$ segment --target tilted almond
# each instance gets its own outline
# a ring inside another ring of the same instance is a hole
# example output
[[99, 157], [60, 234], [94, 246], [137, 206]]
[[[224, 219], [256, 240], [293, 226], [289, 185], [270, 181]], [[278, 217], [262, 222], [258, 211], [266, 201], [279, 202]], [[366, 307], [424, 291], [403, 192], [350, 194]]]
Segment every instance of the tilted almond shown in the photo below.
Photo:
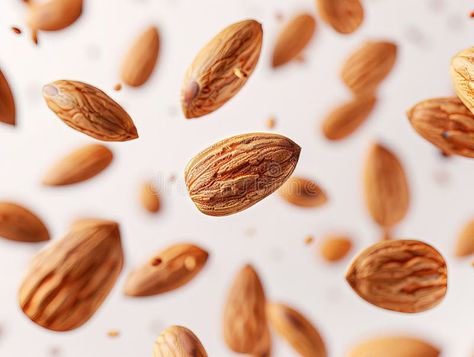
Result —
[[341, 140], [346, 138], [354, 132], [364, 123], [375, 107], [376, 99], [373, 95], [363, 95], [354, 98], [348, 102], [337, 107], [330, 112], [324, 120], [322, 124], [322, 131], [325, 137], [330, 140]]
[[8, 82], [1, 70], [0, 72], [0, 122], [2, 122], [11, 125], [16, 125], [16, 108], [14, 98]]
[[350, 351], [347, 356], [350, 357], [373, 357], [377, 356], [390, 357], [438, 357], [440, 353], [439, 349], [426, 342], [416, 338], [401, 336], [391, 336], [387, 337], [379, 337], [365, 341], [359, 344]]
[[309, 320], [304, 317], [301, 313], [286, 305], [278, 303], [267, 303], [267, 315], [270, 323], [274, 330], [283, 338], [303, 357], [326, 357], [327, 353], [324, 341], [318, 331]]
[[195, 245], [189, 244], [175, 244], [159, 252], [149, 259], [148, 262], [129, 274], [125, 286], [125, 294], [129, 296], [150, 296], [159, 294], [176, 289], [184, 285], [194, 278], [202, 269], [206, 263], [208, 258], [208, 252]]
[[265, 308], [265, 295], [262, 283], [257, 273], [252, 266], [246, 265], [240, 271], [235, 278], [229, 290], [227, 298], [225, 303], [223, 315], [223, 331], [224, 339], [229, 348], [235, 352], [251, 354], [258, 353], [261, 348], [261, 342], [265, 337], [267, 333], [267, 322]]
[[474, 85], [473, 81], [474, 75], [474, 47], [469, 48], [456, 54], [452, 59], [450, 70], [453, 83], [456, 93], [460, 99], [473, 114], [474, 112]]
[[50, 239], [49, 233], [47, 228], [40, 218], [35, 214], [26, 208], [15, 203], [7, 202], [0, 202], [0, 236], [13, 241], [26, 242], [39, 242], [46, 241]]
[[379, 144], [374, 144], [370, 149], [365, 165], [364, 181], [366, 202], [369, 212], [376, 223], [385, 228], [390, 228], [402, 220], [408, 212], [410, 197], [407, 179], [403, 168], [397, 157], [385, 147]]
[[123, 265], [123, 256], [119, 228], [117, 222], [97, 220], [96, 224], [86, 225], [80, 229], [74, 229], [62, 239], [48, 246], [34, 257], [19, 290], [19, 304], [23, 311], [32, 321], [45, 328], [56, 331], [68, 331], [79, 327], [89, 320], [105, 299], [114, 285]]
[[133, 87], [138, 87], [144, 84], [150, 77], [154, 70], [159, 55], [160, 43], [160, 39], [158, 30], [155, 26], [151, 26], [138, 37], [127, 53], [122, 63], [121, 76], [122, 81], [126, 84]]
[[138, 136], [136, 128], [132, 120], [125, 110], [117, 103], [102, 91], [95, 87], [88, 84], [76, 81], [64, 80], [59, 80], [43, 86], [43, 96], [49, 108], [63, 121], [69, 126], [78, 131], [102, 141], [126, 141], [138, 138]]
[[316, 22], [313, 16], [307, 13], [303, 13], [296, 16], [289, 21], [282, 30], [279, 35], [273, 49], [272, 60], [272, 66], [275, 68], [286, 64], [300, 55], [307, 46], [313, 37], [316, 26]]
[[97, 144], [90, 144], [75, 150], [60, 160], [49, 169], [43, 179], [43, 184], [49, 186], [60, 186], [73, 184], [85, 181], [97, 175], [109, 166], [113, 159], [113, 153], [105, 146]]
[[158, 191], [154, 184], [150, 182], [145, 182], [140, 187], [140, 200], [143, 208], [152, 213], [155, 213], [159, 211], [161, 205], [159, 192]]
[[338, 32], [342, 34], [350, 34], [357, 30], [362, 23], [364, 18], [364, 10], [360, 0], [317, 0], [317, 5], [321, 18]]
[[189, 194], [198, 209], [205, 214], [213, 216], [222, 216], [236, 213], [248, 208], [272, 193], [277, 189], [290, 177], [296, 166], [301, 148], [291, 140], [281, 135], [265, 133], [251, 133], [230, 137], [215, 144], [200, 153], [189, 162], [185, 170], [185, 180]]
[[474, 254], [474, 220], [470, 220], [464, 227], [458, 237], [455, 250], [455, 255], [459, 257], [463, 257]]
[[358, 95], [367, 94], [373, 94], [384, 79], [388, 76], [395, 64], [397, 55], [397, 46], [391, 42], [371, 41], [365, 43], [359, 48], [344, 62], [341, 72], [341, 77], [343, 81], [352, 92]]
[[28, 2], [27, 23], [30, 28], [34, 30], [51, 31], [56, 31], [61, 30], [71, 25], [79, 18], [82, 13], [83, 4], [83, 0], [49, 0], [41, 2]]
[[352, 248], [352, 243], [351, 239], [345, 236], [335, 235], [332, 235], [325, 237], [323, 241], [320, 246], [320, 252], [323, 258], [327, 261], [331, 262], [335, 262], [340, 260], [344, 258]]
[[373, 245], [361, 252], [354, 260], [350, 266], [346, 275], [346, 279], [356, 293], [362, 298], [373, 305], [390, 310], [408, 313], [417, 313], [433, 308], [443, 300], [447, 290], [447, 269], [445, 260], [438, 251], [428, 244], [414, 240], [386, 240]]
[[156, 340], [154, 346], [153, 357], [206, 357], [208, 356], [203, 346], [200, 341], [192, 331], [182, 326], [171, 326], [164, 330]]
[[292, 176], [284, 183], [278, 191], [282, 198], [288, 202], [297, 206], [304, 207], [317, 207], [323, 205], [327, 202], [328, 198], [325, 192], [320, 188], [321, 187], [312, 180], [302, 177]]
[[217, 35], [200, 51], [187, 71], [184, 79], [181, 94], [182, 111], [187, 119], [196, 118], [211, 113], [222, 106], [239, 92], [253, 72], [260, 56], [263, 34], [261, 24], [253, 20], [246, 20], [230, 25]]

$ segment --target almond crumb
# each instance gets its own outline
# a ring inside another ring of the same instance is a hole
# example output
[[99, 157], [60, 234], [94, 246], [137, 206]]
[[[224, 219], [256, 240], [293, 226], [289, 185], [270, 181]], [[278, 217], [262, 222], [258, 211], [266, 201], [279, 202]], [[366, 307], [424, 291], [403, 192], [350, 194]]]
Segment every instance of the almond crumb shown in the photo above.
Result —
[[304, 240], [304, 244], [307, 245], [309, 245], [313, 243], [314, 239], [315, 238], [311, 235], [308, 235]]
[[117, 83], [116, 85], [115, 83], [114, 90], [116, 91], [120, 91], [122, 89], [122, 85], [121, 83]]
[[12, 26], [11, 29], [14, 33], [18, 35], [22, 34], [22, 30], [19, 28], [15, 26]]
[[273, 117], [269, 117], [271, 118], [268, 118], [265, 122], [266, 127], [269, 129], [274, 129], [276, 125], [276, 119]]
[[111, 337], [117, 337], [121, 334], [120, 333], [118, 330], [112, 329], [113, 330], [109, 330], [107, 333], [108, 336]]

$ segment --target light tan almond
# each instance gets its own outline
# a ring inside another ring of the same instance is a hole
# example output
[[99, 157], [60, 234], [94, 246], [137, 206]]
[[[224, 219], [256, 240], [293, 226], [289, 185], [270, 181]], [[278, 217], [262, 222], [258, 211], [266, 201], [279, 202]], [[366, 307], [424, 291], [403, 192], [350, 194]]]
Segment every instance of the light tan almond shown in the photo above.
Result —
[[392, 70], [395, 64], [397, 55], [397, 45], [391, 42], [371, 41], [365, 43], [351, 55], [347, 59], [344, 63], [341, 72], [341, 77], [343, 81], [352, 92], [357, 95], [369, 94], [373, 94], [377, 89], [381, 83], [388, 75]]
[[23, 311], [32, 321], [45, 328], [56, 331], [68, 331], [79, 327], [89, 320], [105, 299], [114, 285], [123, 265], [123, 256], [119, 228], [116, 222], [99, 220], [93, 225], [87, 225], [80, 229], [74, 229], [62, 239], [48, 246], [34, 257], [19, 290], [19, 304]]
[[389, 357], [438, 357], [440, 354], [440, 350], [428, 343], [417, 338], [400, 336], [393, 336], [388, 337], [379, 337], [362, 342], [352, 349], [350, 351], [347, 356], [350, 357], [374, 357], [378, 356]]
[[385, 147], [379, 144], [374, 144], [370, 149], [365, 165], [365, 170], [364, 179], [366, 203], [373, 220], [381, 226], [388, 229], [400, 222], [406, 215], [408, 211], [410, 198], [408, 183], [404, 170], [398, 158], [390, 151]]
[[372, 95], [361, 95], [363, 96], [356, 97], [348, 102], [337, 107], [331, 111], [323, 121], [322, 126], [322, 131], [325, 137], [330, 140], [341, 140], [346, 138], [356, 131], [366, 120], [374, 109], [376, 102], [376, 98]]
[[345, 236], [334, 235], [326, 236], [320, 246], [320, 252], [322, 257], [327, 261], [331, 262], [335, 262], [340, 260], [346, 257], [349, 252], [352, 248], [352, 240]]
[[333, 29], [342, 34], [348, 34], [352, 33], [358, 29], [362, 23], [364, 18], [364, 10], [360, 0], [317, 0], [317, 5], [321, 18], [333, 28]]
[[325, 204], [328, 200], [326, 193], [322, 190], [318, 184], [311, 180], [303, 177], [292, 176], [284, 183], [278, 191], [282, 198], [294, 205], [301, 207], [318, 207]]
[[284, 27], [278, 36], [275, 44], [273, 48], [272, 61], [272, 66], [275, 68], [286, 64], [292, 60], [296, 59], [308, 45], [313, 37], [316, 26], [316, 22], [313, 16], [307, 13], [303, 13], [292, 18]]
[[255, 69], [260, 55], [263, 35], [261, 24], [253, 20], [246, 20], [230, 25], [213, 38], [197, 55], [185, 74], [181, 94], [182, 109], [186, 118], [197, 118], [215, 111], [237, 94], [247, 81]]
[[464, 227], [458, 237], [455, 250], [455, 255], [459, 257], [463, 257], [468, 256], [474, 254], [474, 220], [470, 220]]
[[117, 103], [103, 92], [97, 88], [88, 84], [76, 81], [63, 80], [59, 80], [43, 86], [43, 96], [49, 108], [64, 122], [69, 126], [78, 131], [102, 141], [126, 141], [136, 139], [138, 136], [136, 128], [132, 120], [125, 110]]
[[83, 0], [45, 0], [47, 1], [35, 2], [31, 1], [28, 5], [27, 20], [27, 24], [32, 30], [53, 31], [61, 30], [73, 24], [82, 14]]
[[366, 301], [374, 305], [385, 309], [407, 313], [416, 313], [431, 309], [437, 305], [443, 300], [447, 290], [447, 269], [445, 260], [438, 251], [428, 244], [414, 240], [386, 240], [373, 245], [362, 251], [354, 260], [350, 266], [346, 275], [346, 280], [357, 294]]
[[154, 184], [150, 182], [146, 182], [141, 185], [140, 190], [140, 200], [143, 208], [151, 213], [155, 213], [159, 211], [161, 205], [160, 200], [160, 196], [158, 191]]
[[229, 348], [235, 352], [240, 353], [254, 354], [259, 352], [261, 348], [261, 341], [264, 340], [267, 333], [267, 322], [265, 308], [265, 295], [262, 283], [257, 273], [252, 266], [246, 265], [240, 271], [235, 278], [229, 290], [227, 298], [225, 303], [223, 315], [223, 331], [224, 339]]
[[456, 93], [460, 99], [473, 114], [474, 112], [474, 85], [473, 81], [474, 75], [474, 47], [471, 47], [456, 54], [452, 59], [450, 70], [453, 83]]
[[326, 357], [327, 355], [325, 344], [320, 334], [313, 324], [299, 312], [292, 308], [286, 305], [278, 303], [267, 303], [267, 315], [270, 323], [274, 330], [283, 338], [303, 357]]
[[156, 65], [159, 54], [160, 46], [160, 38], [158, 30], [155, 26], [151, 26], [139, 36], [127, 53], [122, 63], [121, 74], [122, 81], [126, 84], [133, 87], [138, 87], [146, 83], [153, 72]]
[[40, 218], [37, 215], [26, 208], [15, 203], [7, 202], [0, 202], [0, 236], [13, 241], [34, 243], [46, 241], [50, 239], [49, 233], [47, 228]]
[[105, 146], [97, 144], [90, 144], [75, 150], [61, 159], [49, 169], [43, 179], [43, 184], [49, 186], [58, 186], [69, 185], [85, 181], [97, 175], [109, 166], [113, 159], [113, 153]]
[[2, 122], [11, 125], [16, 125], [16, 108], [14, 98], [8, 82], [1, 70], [0, 72], [0, 122]]
[[265, 330], [264, 334], [260, 341], [260, 342], [252, 354], [252, 356], [257, 357], [271, 357], [272, 355], [273, 348], [272, 343], [272, 337], [270, 331], [270, 330], [267, 325], [267, 327]]
[[206, 357], [208, 356], [202, 344], [192, 331], [182, 326], [171, 326], [164, 330], [156, 340], [154, 346], [153, 357]]
[[195, 245], [189, 244], [175, 244], [157, 253], [147, 261], [148, 262], [129, 274], [124, 289], [126, 295], [138, 297], [156, 295], [176, 289], [186, 284], [194, 278], [202, 269], [206, 263], [208, 258], [208, 252]]

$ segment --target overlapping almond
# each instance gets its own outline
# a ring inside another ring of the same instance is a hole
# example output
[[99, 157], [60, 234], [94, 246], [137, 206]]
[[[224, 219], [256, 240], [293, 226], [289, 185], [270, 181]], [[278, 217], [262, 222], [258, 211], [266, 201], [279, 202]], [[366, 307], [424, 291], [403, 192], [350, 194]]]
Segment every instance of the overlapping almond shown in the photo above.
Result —
[[160, 335], [155, 342], [153, 352], [153, 357], [206, 357], [208, 356], [202, 344], [192, 331], [182, 326], [171, 326], [164, 330]]

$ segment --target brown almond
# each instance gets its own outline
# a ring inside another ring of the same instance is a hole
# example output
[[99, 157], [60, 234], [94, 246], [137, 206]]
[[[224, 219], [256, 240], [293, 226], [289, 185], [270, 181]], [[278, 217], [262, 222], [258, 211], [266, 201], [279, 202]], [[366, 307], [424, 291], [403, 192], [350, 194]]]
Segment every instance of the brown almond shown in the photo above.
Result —
[[43, 86], [43, 96], [49, 108], [64, 122], [69, 126], [78, 131], [102, 141], [126, 141], [136, 139], [138, 136], [136, 128], [131, 118], [123, 108], [106, 94], [97, 88], [88, 84], [76, 81], [64, 80], [59, 80]]
[[459, 235], [456, 243], [455, 254], [458, 257], [463, 257], [468, 256], [474, 254], [474, 220], [470, 220], [464, 227]]
[[267, 315], [270, 323], [273, 329], [293, 347], [298, 354], [304, 357], [326, 357], [327, 355], [325, 344], [320, 334], [310, 321], [299, 312], [292, 308], [286, 305], [278, 303], [267, 303]]
[[161, 204], [160, 203], [160, 196], [154, 184], [150, 182], [146, 182], [141, 185], [140, 190], [140, 200], [143, 208], [149, 212], [154, 213], [159, 212]]
[[317, 0], [317, 5], [321, 18], [336, 31], [342, 34], [348, 34], [352, 33], [358, 29], [362, 23], [364, 18], [364, 10], [360, 0]]
[[16, 108], [14, 98], [9, 84], [4, 74], [0, 70], [0, 122], [14, 126], [16, 123]]
[[85, 181], [99, 174], [109, 166], [113, 159], [113, 153], [105, 146], [97, 144], [90, 144], [75, 150], [55, 163], [47, 172], [43, 179], [43, 184], [49, 186], [58, 186], [69, 185]]
[[385, 309], [407, 313], [416, 313], [431, 309], [437, 305], [443, 300], [447, 290], [447, 269], [445, 260], [438, 251], [428, 244], [414, 240], [386, 240], [373, 245], [362, 251], [354, 260], [350, 266], [346, 275], [346, 280], [357, 294], [366, 301], [374, 305]]
[[50, 239], [49, 233], [47, 228], [40, 218], [37, 215], [26, 208], [15, 203], [7, 202], [0, 202], [0, 236], [13, 241], [34, 243], [46, 241]]
[[126, 295], [135, 297], [150, 296], [164, 293], [178, 288], [186, 284], [194, 278], [202, 269], [206, 263], [208, 258], [208, 252], [195, 245], [189, 244], [175, 244], [157, 253], [147, 261], [147, 263], [130, 273], [126, 281], [124, 290]]
[[450, 70], [454, 88], [458, 97], [473, 114], [474, 112], [474, 85], [473, 81], [474, 75], [474, 46], [458, 53], [452, 58]]
[[318, 207], [325, 204], [328, 200], [326, 193], [322, 190], [318, 184], [309, 179], [301, 177], [292, 176], [284, 183], [278, 191], [281, 197], [288, 202], [299, 207]]
[[313, 37], [316, 26], [316, 22], [313, 16], [307, 13], [303, 13], [292, 18], [284, 27], [277, 38], [277, 40], [273, 48], [272, 65], [275, 68], [286, 64], [292, 60], [296, 59], [308, 45]]
[[373, 357], [377, 356], [390, 357], [438, 357], [440, 354], [440, 350], [428, 343], [417, 338], [401, 336], [391, 336], [387, 337], [379, 337], [362, 342], [352, 349], [350, 351], [347, 356], [350, 357]]
[[80, 229], [73, 230], [62, 239], [48, 246], [34, 257], [19, 290], [19, 304], [23, 311], [32, 321], [45, 328], [56, 331], [68, 331], [79, 327], [89, 320], [105, 299], [113, 287], [122, 268], [123, 258], [119, 228], [117, 222], [107, 221], [97, 221], [96, 225], [87, 225]]
[[164, 330], [157, 339], [154, 344], [153, 357], [206, 357], [208, 356], [201, 342], [191, 330], [181, 326], [171, 326]]
[[136, 40], [123, 59], [121, 71], [121, 78], [124, 83], [135, 88], [141, 86], [147, 82], [153, 72], [156, 65], [159, 54], [160, 44], [160, 39], [158, 29], [154, 26], [150, 26], [147, 30], [142, 33]]
[[349, 252], [352, 248], [352, 240], [345, 236], [331, 235], [326, 237], [323, 241], [320, 246], [320, 251], [321, 255], [326, 261], [331, 262], [335, 262], [340, 260], [346, 257]]
[[214, 37], [197, 55], [185, 74], [181, 94], [182, 109], [186, 118], [197, 118], [215, 111], [237, 94], [247, 81], [253, 72], [257, 64], [261, 50], [263, 33], [261, 24], [254, 20], [246, 20], [230, 25]]
[[37, 2], [32, 2], [28, 3], [27, 21], [28, 26], [33, 30], [52, 31], [56, 31], [61, 30], [73, 24], [82, 14], [83, 0], [47, 0], [49, 1]]

